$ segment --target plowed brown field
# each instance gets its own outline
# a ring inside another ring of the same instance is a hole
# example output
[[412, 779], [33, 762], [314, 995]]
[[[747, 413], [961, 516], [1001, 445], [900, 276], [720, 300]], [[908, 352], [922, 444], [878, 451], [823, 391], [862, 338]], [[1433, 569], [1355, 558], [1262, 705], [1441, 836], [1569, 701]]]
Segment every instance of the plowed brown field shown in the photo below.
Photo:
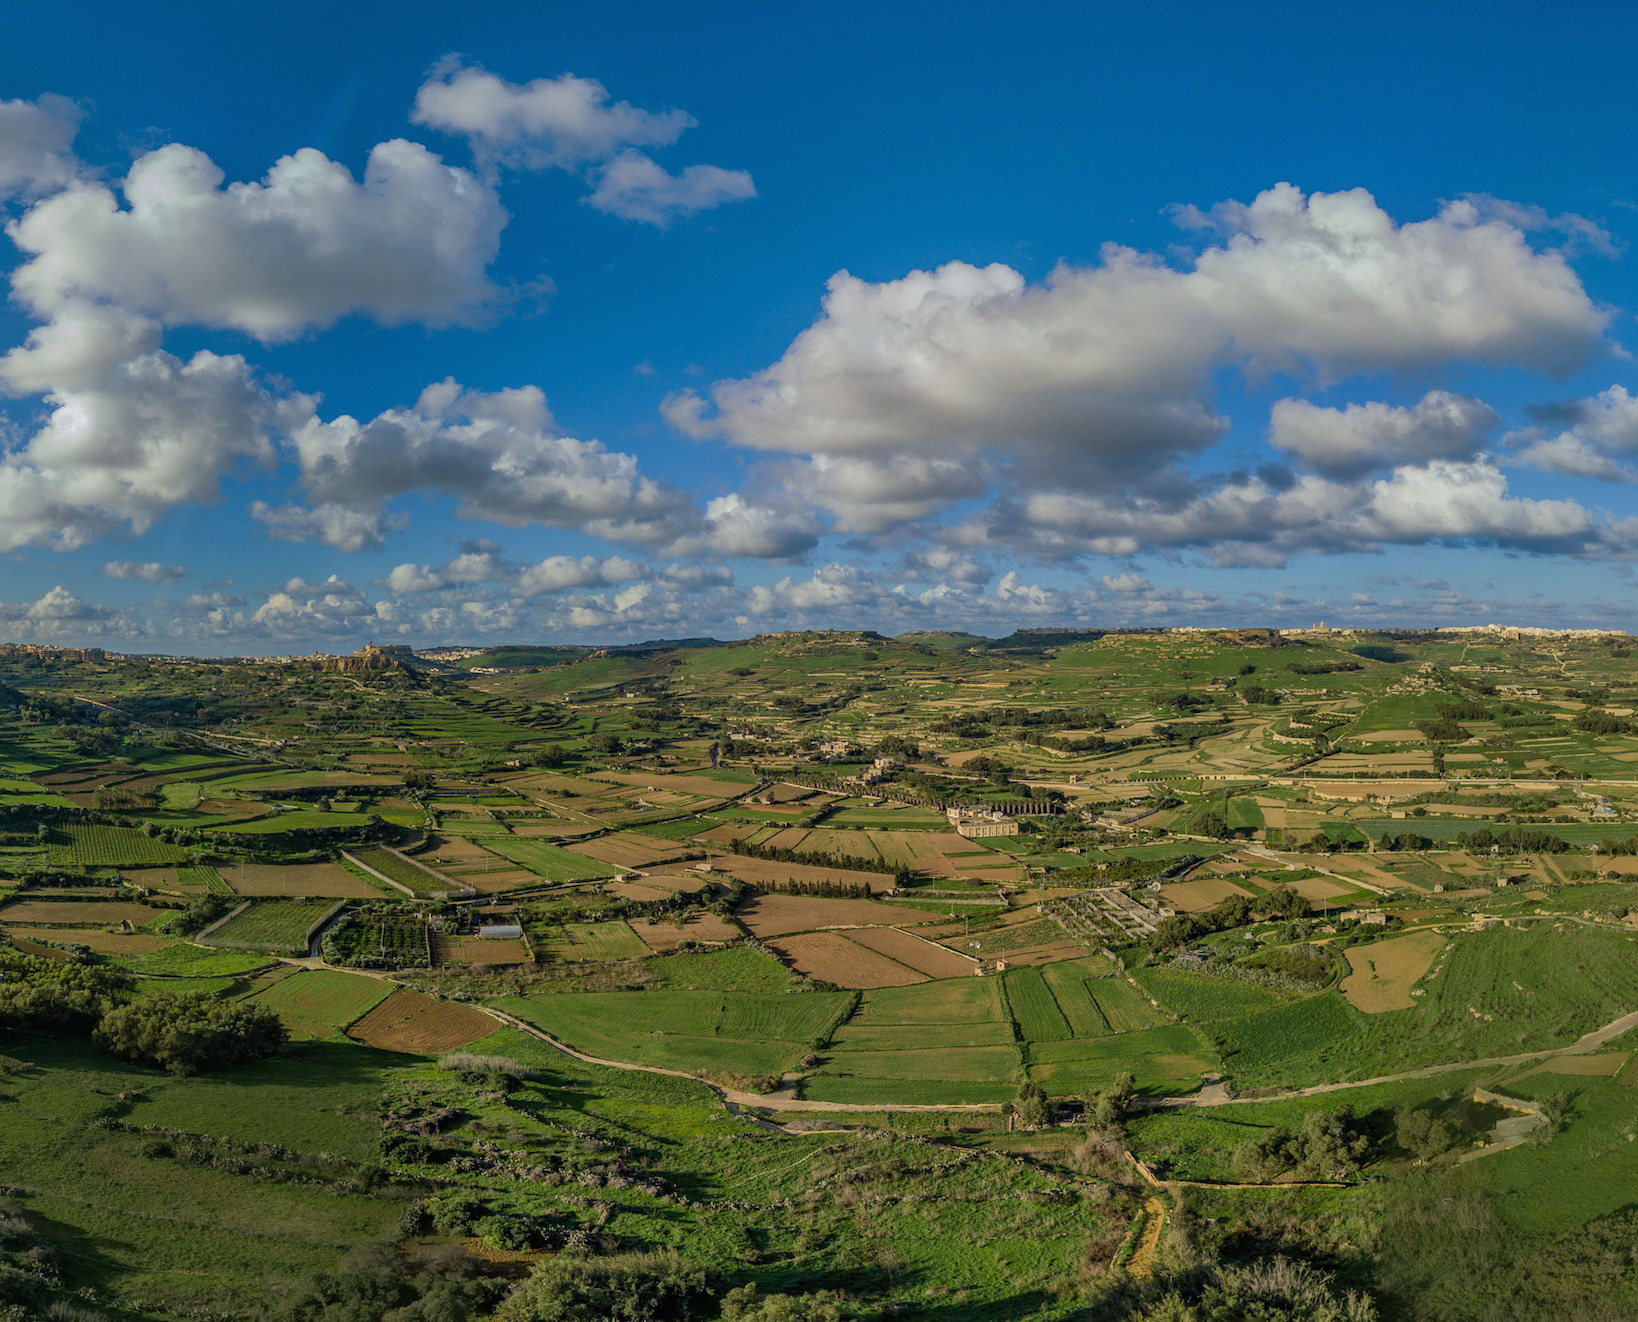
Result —
[[77, 929], [12, 927], [8, 930], [13, 937], [43, 943], [69, 941], [84, 945], [99, 953], [127, 955], [145, 955], [165, 947], [171, 943], [163, 938], [142, 933], [110, 933], [95, 929]]
[[653, 951], [662, 952], [671, 950], [685, 940], [700, 942], [726, 942], [738, 939], [743, 935], [738, 927], [712, 914], [700, 915], [685, 923], [656, 922], [651, 924], [639, 919], [633, 920], [631, 926], [641, 940]]
[[899, 964], [836, 933], [826, 932], [789, 937], [767, 943], [800, 972], [848, 988], [860, 989], [906, 985], [926, 981], [926, 975]]
[[413, 991], [399, 989], [346, 1030], [349, 1037], [374, 1047], [404, 1053], [434, 1055], [455, 1049], [497, 1030], [499, 1024], [480, 1012], [460, 1005], [437, 1001]]
[[760, 937], [825, 928], [897, 925], [932, 918], [923, 911], [858, 899], [831, 899], [779, 894], [767, 894], [754, 897], [741, 906], [736, 915], [752, 933]]
[[861, 928], [846, 933], [849, 939], [933, 978], [971, 976], [980, 965], [948, 949], [895, 928]]
[[56, 925], [62, 924], [107, 925], [129, 921], [138, 926], [159, 917], [159, 911], [137, 904], [118, 901], [34, 901], [24, 900], [0, 908], [0, 922], [8, 925], [17, 923]]
[[301, 865], [274, 865], [252, 864], [218, 869], [220, 875], [237, 894], [249, 897], [381, 898], [381, 892], [335, 863]]

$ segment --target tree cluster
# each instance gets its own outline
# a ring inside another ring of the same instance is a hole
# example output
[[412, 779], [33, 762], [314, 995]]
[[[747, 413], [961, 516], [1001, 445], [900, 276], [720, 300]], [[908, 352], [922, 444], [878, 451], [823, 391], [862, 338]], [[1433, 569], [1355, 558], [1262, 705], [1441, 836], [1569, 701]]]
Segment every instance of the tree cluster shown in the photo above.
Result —
[[247, 1063], [273, 1055], [285, 1045], [289, 1036], [279, 1015], [263, 1006], [225, 1002], [206, 996], [163, 992], [106, 1011], [94, 1033], [95, 1040], [117, 1055], [186, 1076], [211, 1066]]
[[1233, 1160], [1236, 1174], [1249, 1181], [1270, 1181], [1288, 1175], [1307, 1180], [1346, 1180], [1357, 1174], [1361, 1162], [1371, 1148], [1371, 1140], [1349, 1107], [1330, 1112], [1315, 1111], [1305, 1115], [1301, 1128], [1295, 1131], [1279, 1125], [1236, 1149]]

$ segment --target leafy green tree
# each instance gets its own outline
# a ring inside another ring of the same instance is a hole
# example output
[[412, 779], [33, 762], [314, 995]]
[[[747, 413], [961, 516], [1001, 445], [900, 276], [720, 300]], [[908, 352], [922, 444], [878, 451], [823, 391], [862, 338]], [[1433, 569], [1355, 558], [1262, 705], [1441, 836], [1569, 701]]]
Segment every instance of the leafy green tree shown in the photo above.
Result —
[[1426, 1109], [1406, 1106], [1399, 1109], [1395, 1115], [1395, 1140], [1401, 1148], [1423, 1162], [1430, 1161], [1450, 1150], [1458, 1140], [1457, 1130], [1450, 1122]]
[[1033, 1080], [1026, 1080], [1020, 1084], [1012, 1109], [1021, 1125], [1032, 1127], [1046, 1124], [1051, 1116], [1044, 1089]]

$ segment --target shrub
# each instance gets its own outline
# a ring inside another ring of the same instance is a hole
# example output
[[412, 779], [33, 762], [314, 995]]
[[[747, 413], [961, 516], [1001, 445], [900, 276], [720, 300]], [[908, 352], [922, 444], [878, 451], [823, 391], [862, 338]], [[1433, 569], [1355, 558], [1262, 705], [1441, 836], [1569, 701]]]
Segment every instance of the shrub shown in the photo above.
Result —
[[568, 1251], [536, 1267], [527, 1282], [507, 1299], [496, 1316], [507, 1322], [666, 1322], [691, 1316], [691, 1301], [704, 1290], [705, 1271], [673, 1251], [622, 1254], [599, 1259]]
[[723, 1322], [844, 1322], [855, 1315], [842, 1296], [830, 1290], [801, 1295], [761, 1294], [754, 1283], [730, 1291], [724, 1298], [720, 1316]]

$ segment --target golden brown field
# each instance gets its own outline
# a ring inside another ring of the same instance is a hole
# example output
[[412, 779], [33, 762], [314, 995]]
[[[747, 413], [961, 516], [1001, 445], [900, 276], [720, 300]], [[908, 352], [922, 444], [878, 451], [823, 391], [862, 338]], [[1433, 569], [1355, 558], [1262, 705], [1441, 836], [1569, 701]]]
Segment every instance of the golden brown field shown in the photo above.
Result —
[[1363, 946], [1352, 947], [1345, 952], [1352, 971], [1341, 983], [1343, 994], [1354, 1007], [1364, 1013], [1378, 1013], [1411, 1008], [1415, 1003], [1410, 994], [1412, 987], [1429, 969], [1447, 939], [1441, 933], [1418, 932]]
[[742, 937], [743, 933], [736, 925], [710, 913], [702, 913], [683, 923], [656, 921], [651, 923], [641, 919], [632, 920], [631, 928], [651, 950], [660, 953], [674, 949], [685, 940], [708, 943], [733, 941]]
[[138, 904], [119, 901], [57, 901], [21, 900], [0, 908], [0, 924], [78, 925], [103, 926], [129, 921], [135, 926], [147, 923], [158, 916], [158, 911]]
[[98, 953], [129, 955], [149, 954], [170, 944], [165, 938], [142, 933], [110, 933], [95, 929], [74, 929], [13, 927], [8, 930], [13, 937], [43, 943], [70, 941], [87, 946]]
[[1243, 888], [1220, 877], [1203, 877], [1195, 880], [1163, 886], [1159, 892], [1173, 908], [1186, 912], [1197, 912], [1209, 909], [1226, 899], [1236, 896], [1249, 897], [1250, 893]]

